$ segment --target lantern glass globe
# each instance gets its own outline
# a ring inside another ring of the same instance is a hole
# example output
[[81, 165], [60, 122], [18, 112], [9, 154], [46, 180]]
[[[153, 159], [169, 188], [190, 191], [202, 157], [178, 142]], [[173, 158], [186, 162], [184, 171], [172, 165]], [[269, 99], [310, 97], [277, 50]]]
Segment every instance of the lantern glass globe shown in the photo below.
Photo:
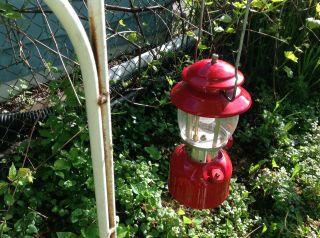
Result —
[[178, 122], [182, 139], [192, 146], [203, 149], [218, 149], [224, 147], [235, 130], [239, 119], [239, 115], [231, 117], [221, 118], [216, 118], [202, 117], [190, 114], [178, 109]]

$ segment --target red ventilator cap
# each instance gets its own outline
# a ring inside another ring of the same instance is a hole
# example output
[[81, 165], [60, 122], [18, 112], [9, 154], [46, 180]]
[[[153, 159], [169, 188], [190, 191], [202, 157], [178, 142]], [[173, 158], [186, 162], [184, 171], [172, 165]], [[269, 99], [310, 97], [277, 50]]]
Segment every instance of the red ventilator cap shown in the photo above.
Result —
[[236, 97], [232, 102], [228, 101], [223, 92], [227, 95], [232, 95], [234, 86], [236, 80], [235, 67], [225, 61], [214, 58], [201, 60], [185, 68], [182, 72], [183, 81], [182, 81], [175, 85], [171, 92], [171, 100], [174, 105], [183, 111], [195, 115], [204, 117], [219, 118], [229, 117], [241, 114], [249, 109], [252, 103], [251, 96], [245, 89], [240, 86], [244, 81], [244, 76], [238, 69], [237, 74], [238, 76]]

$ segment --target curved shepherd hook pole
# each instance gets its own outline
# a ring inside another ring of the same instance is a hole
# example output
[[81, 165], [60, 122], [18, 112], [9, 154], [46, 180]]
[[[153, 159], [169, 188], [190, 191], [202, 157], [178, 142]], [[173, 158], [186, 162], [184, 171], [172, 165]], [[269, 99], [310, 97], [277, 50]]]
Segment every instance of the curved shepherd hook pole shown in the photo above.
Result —
[[109, 75], [107, 53], [106, 29], [105, 10], [104, 0], [90, 0], [87, 2], [88, 8], [90, 27], [90, 34], [93, 52], [95, 57], [98, 74], [99, 85], [100, 93], [99, 104], [101, 107], [104, 142], [104, 146], [106, 169], [107, 193], [109, 214], [109, 219], [110, 237], [112, 238], [116, 237], [116, 218], [115, 195], [114, 180], [113, 157], [112, 136], [111, 113], [109, 82]]
[[[102, 36], [96, 33], [100, 31], [96, 25], [104, 19], [104, 16], [97, 17], [102, 19], [95, 21], [91, 18], [91, 30], [98, 30], [91, 33], [94, 51], [92, 49], [89, 40], [80, 20], [68, 0], [44, 0], [57, 17], [65, 29], [72, 43], [79, 61], [84, 83], [89, 131], [92, 161], [94, 176], [95, 192], [98, 218], [99, 234], [101, 238], [111, 237], [115, 237], [115, 215], [114, 195], [113, 182], [112, 151], [110, 109], [110, 103], [108, 91], [107, 73], [106, 69], [107, 65], [106, 52], [102, 52], [100, 47], [98, 41], [105, 41], [105, 37], [100, 39]], [[99, 71], [97, 68], [95, 60], [95, 55], [97, 58]], [[100, 54], [105, 56], [104, 61], [101, 61]], [[101, 0], [97, 1], [92, 0], [87, 2], [101, 2]], [[107, 189], [107, 183], [113, 185]], [[101, 43], [106, 50], [106, 43]], [[97, 7], [102, 6], [99, 3]], [[108, 196], [108, 191], [111, 196]]]

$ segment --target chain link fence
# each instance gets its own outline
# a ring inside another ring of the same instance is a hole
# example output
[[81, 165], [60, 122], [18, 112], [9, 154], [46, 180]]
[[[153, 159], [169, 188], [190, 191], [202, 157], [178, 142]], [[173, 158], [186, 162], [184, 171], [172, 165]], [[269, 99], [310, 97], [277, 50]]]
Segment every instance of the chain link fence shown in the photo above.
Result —
[[[81, 78], [77, 61], [70, 40], [55, 16], [41, 0], [30, 0], [26, 1], [12, 0], [8, 0], [0, 4], [0, 130], [0, 153], [4, 153], [17, 144], [32, 133], [37, 123], [46, 119], [51, 110], [52, 103], [50, 86], [53, 82], [56, 85], [81, 85]], [[113, 101], [127, 93], [123, 91], [123, 81], [132, 79], [134, 74], [156, 59], [160, 59], [166, 53], [178, 50], [194, 48], [196, 41], [198, 19], [200, 14], [200, 1], [163, 0], [159, 1], [149, 0], [111, 0], [105, 2], [109, 68], [111, 83], [111, 96]], [[89, 28], [86, 1], [82, 0], [72, 0], [72, 4], [87, 31]], [[54, 92], [61, 100], [65, 100], [64, 86], [62, 86]]]

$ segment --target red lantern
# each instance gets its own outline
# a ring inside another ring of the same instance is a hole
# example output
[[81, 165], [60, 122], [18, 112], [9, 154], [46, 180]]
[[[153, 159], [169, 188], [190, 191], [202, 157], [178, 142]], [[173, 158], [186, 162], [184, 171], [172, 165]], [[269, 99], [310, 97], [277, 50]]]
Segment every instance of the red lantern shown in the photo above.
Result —
[[229, 191], [230, 180], [232, 173], [232, 164], [229, 156], [223, 148], [229, 148], [232, 144], [232, 135], [238, 123], [239, 114], [243, 113], [249, 109], [252, 103], [250, 95], [245, 89], [241, 87], [244, 81], [244, 75], [239, 71], [237, 72], [238, 78], [235, 96], [233, 100], [228, 100], [227, 96], [233, 94], [234, 86], [236, 81], [235, 70], [233, 66], [226, 62], [213, 57], [212, 59], [205, 59], [197, 62], [185, 68], [182, 73], [183, 80], [173, 87], [171, 94], [171, 101], [178, 109], [178, 120], [181, 136], [185, 143], [177, 148], [173, 154], [170, 162], [169, 191], [178, 202], [189, 207], [200, 209], [213, 208], [219, 205], [227, 198]]

